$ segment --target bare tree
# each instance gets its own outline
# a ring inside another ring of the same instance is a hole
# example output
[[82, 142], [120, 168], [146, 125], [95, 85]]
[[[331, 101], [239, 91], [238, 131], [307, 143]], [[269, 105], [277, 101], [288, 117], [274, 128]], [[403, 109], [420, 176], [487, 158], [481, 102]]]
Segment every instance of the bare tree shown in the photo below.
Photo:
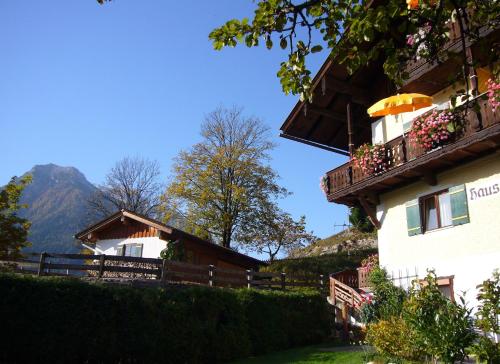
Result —
[[247, 221], [245, 229], [238, 238], [247, 251], [255, 251], [260, 254], [267, 254], [270, 262], [274, 261], [278, 253], [285, 251], [289, 253], [293, 250], [303, 247], [312, 243], [319, 239], [311, 233], [306, 230], [306, 225], [305, 216], [301, 216], [299, 220], [294, 220], [290, 214], [282, 210], [274, 203], [266, 203], [262, 208], [254, 212], [253, 217]]
[[98, 186], [97, 192], [93, 195], [89, 201], [90, 209], [100, 215], [106, 216], [120, 209], [126, 209], [147, 216], [155, 216], [160, 202], [160, 197], [163, 187], [159, 182], [160, 170], [158, 162], [138, 157], [131, 158], [127, 157], [115, 163], [115, 165], [106, 176], [104, 184]]

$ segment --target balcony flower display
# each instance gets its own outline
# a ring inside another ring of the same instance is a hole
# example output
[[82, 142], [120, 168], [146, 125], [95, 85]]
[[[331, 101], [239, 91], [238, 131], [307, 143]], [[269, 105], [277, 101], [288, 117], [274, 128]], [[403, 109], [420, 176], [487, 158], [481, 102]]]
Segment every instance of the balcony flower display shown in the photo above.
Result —
[[488, 88], [487, 86], [487, 91], [488, 101], [491, 106], [493, 110], [494, 113], [496, 110], [500, 105], [500, 82], [495, 82], [494, 80], [490, 79], [487, 82]]
[[326, 175], [324, 175], [320, 177], [320, 185], [319, 185], [321, 190], [323, 191], [325, 195], [328, 195], [330, 189], [329, 184], [329, 177]]
[[409, 134], [411, 143], [422, 148], [427, 151], [429, 151], [445, 144], [449, 142], [454, 134], [461, 126], [460, 119], [457, 113], [449, 110], [440, 111], [434, 110], [431, 112], [423, 115], [414, 120]]
[[362, 170], [364, 174], [368, 174], [369, 175], [387, 170], [388, 166], [387, 156], [386, 149], [385, 145], [381, 144], [377, 144], [373, 145], [368, 143], [365, 143], [358, 148], [355, 152], [352, 160], [355, 166]]

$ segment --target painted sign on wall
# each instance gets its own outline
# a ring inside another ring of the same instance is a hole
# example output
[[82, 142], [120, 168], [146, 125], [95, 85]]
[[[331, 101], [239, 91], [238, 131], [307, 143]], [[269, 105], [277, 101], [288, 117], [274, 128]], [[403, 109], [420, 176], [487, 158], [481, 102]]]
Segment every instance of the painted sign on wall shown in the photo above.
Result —
[[490, 184], [483, 187], [474, 187], [469, 189], [469, 196], [471, 201], [472, 201], [485, 197], [497, 194], [500, 194], [500, 183], [493, 183], [495, 184]]

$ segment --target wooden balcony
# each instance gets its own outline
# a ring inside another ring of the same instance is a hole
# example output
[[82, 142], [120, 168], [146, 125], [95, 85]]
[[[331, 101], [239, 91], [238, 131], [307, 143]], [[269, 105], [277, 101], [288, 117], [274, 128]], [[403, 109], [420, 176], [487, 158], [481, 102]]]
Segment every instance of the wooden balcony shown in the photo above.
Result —
[[422, 179], [430, 184], [435, 184], [435, 175], [445, 170], [488, 154], [493, 152], [500, 148], [500, 111], [493, 112], [487, 101], [479, 97], [468, 103], [469, 109], [462, 105], [463, 115], [463, 129], [456, 134], [453, 141], [445, 145], [430, 151], [415, 147], [410, 143], [408, 133], [386, 143], [386, 150], [387, 168], [372, 174], [366, 174], [351, 161], [327, 172], [329, 190], [327, 195], [328, 201], [344, 204], [349, 206], [358, 205], [361, 197], [369, 201], [375, 206], [378, 202], [378, 194]]

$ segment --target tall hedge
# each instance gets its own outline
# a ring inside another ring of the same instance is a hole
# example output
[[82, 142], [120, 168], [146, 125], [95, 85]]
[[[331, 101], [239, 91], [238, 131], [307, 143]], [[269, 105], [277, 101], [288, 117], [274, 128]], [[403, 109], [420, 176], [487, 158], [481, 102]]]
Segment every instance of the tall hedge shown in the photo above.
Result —
[[0, 307], [2, 339], [0, 343], [0, 362], [15, 363], [35, 362], [46, 363], [215, 363], [295, 346], [321, 342], [328, 334], [329, 320], [325, 297], [316, 292], [267, 292], [243, 289], [237, 290], [200, 287], [170, 287], [166, 289], [143, 289], [83, 283], [75, 279], [57, 278], [32, 278], [0, 274]]

